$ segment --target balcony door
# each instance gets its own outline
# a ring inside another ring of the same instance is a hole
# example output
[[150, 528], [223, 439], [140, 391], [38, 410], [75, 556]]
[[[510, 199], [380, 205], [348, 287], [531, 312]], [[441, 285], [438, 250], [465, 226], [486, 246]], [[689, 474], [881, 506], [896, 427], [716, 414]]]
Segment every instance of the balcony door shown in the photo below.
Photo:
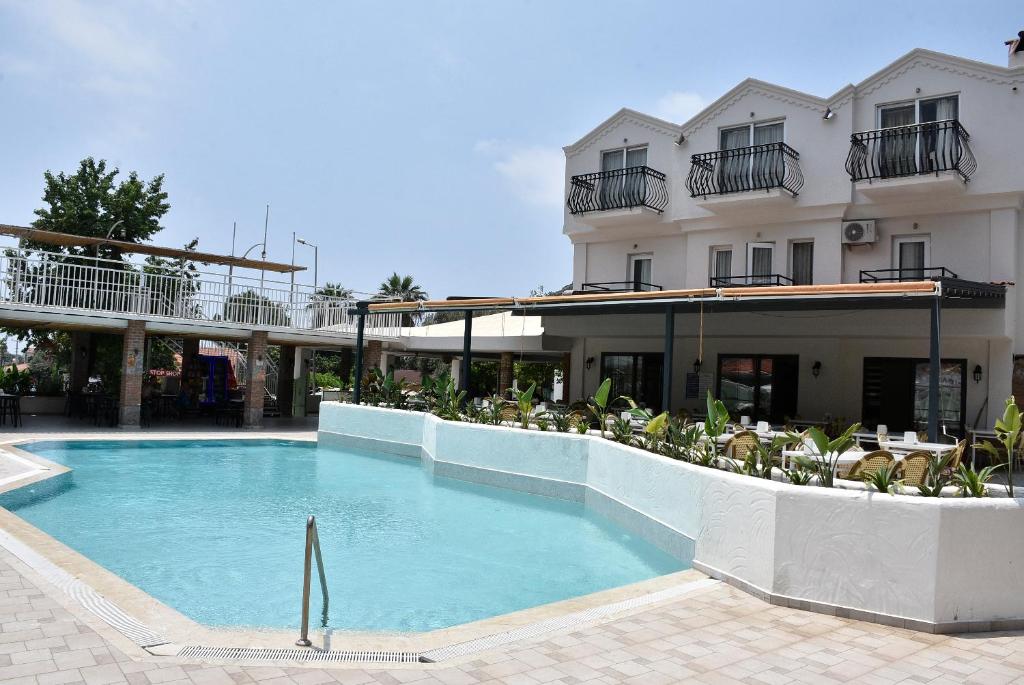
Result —
[[764, 420], [779, 424], [796, 415], [799, 360], [796, 355], [718, 355], [718, 385], [716, 393], [734, 417], [749, 416], [755, 421]]
[[647, 165], [647, 146], [620, 148], [603, 152], [601, 170], [604, 174], [601, 180], [598, 195], [601, 209], [609, 209], [639, 206], [643, 204], [645, 193], [643, 170], [639, 168]]
[[636, 254], [629, 256], [629, 280], [632, 290], [637, 292], [652, 290], [652, 254]]
[[753, 242], [747, 244], [747, 280], [750, 285], [767, 285], [771, 283], [771, 277], [773, 273], [773, 263], [774, 243], [764, 242]]
[[728, 192], [776, 187], [782, 183], [784, 172], [784, 160], [780, 149], [776, 146], [766, 148], [758, 147], [783, 142], [784, 126], [782, 122], [754, 124], [722, 129], [720, 133], [720, 151], [735, 151], [724, 155], [721, 161], [719, 179], [723, 191]]
[[[610, 397], [617, 398], [623, 396], [632, 398], [636, 403], [658, 414], [662, 409], [661, 404], [663, 356], [659, 353], [601, 353], [601, 378], [610, 378], [612, 382]], [[616, 408], [629, 408], [623, 403], [616, 404]]]
[[927, 236], [910, 236], [893, 238], [894, 248], [894, 266], [897, 270], [900, 281], [917, 281], [924, 280], [930, 259], [929, 241]]
[[957, 161], [959, 156], [957, 131], [953, 125], [939, 123], [958, 119], [958, 96], [946, 96], [942, 97], [879, 107], [879, 125], [882, 130], [878, 148], [880, 157], [878, 166], [883, 177], [897, 177], [929, 172], [950, 167]]

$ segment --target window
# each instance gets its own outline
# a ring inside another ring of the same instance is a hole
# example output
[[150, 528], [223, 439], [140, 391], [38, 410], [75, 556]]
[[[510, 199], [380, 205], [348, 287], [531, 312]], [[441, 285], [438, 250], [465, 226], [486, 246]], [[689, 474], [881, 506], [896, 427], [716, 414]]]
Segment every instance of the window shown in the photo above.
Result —
[[634, 291], [648, 291], [652, 290], [652, 255], [648, 254], [629, 255], [629, 270], [628, 279]]
[[[873, 427], [883, 423], [889, 428], [890, 434], [906, 430], [920, 430], [926, 428], [929, 404], [928, 393], [930, 363], [924, 359], [881, 357], [865, 357], [863, 364], [863, 384], [862, 415], [864, 426]], [[966, 396], [966, 359], [942, 359], [940, 370], [938, 418], [950, 432], [963, 434]]]
[[898, 176], [933, 171], [941, 167], [941, 162], [951, 160], [957, 156], [959, 144], [956, 131], [947, 126], [922, 126], [918, 128], [904, 129], [899, 128], [959, 119], [958, 96], [952, 95], [897, 104], [880, 106], [878, 110], [879, 127], [883, 129], [896, 129], [883, 135], [880, 147], [880, 163], [884, 176]]
[[782, 182], [784, 175], [784, 163], [782, 153], [777, 146], [766, 148], [756, 147], [783, 142], [784, 125], [781, 121], [772, 123], [752, 124], [724, 129], [720, 131], [720, 151], [726, 151], [754, 147], [746, 153], [738, 153], [723, 157], [720, 166], [720, 181], [723, 188], [734, 191], [775, 187]]
[[913, 236], [911, 237], [895, 237], [893, 251], [894, 268], [898, 269], [898, 275], [901, 280], [911, 281], [916, 280], [923, 280], [930, 261], [930, 239], [926, 236]]
[[732, 247], [713, 247], [711, 254], [711, 261], [710, 268], [712, 285], [728, 285], [728, 280], [720, 283], [715, 279], [729, 279], [732, 275]]
[[601, 209], [640, 205], [645, 187], [642, 170], [630, 171], [632, 168], [645, 166], [647, 162], [647, 146], [619, 148], [602, 152], [601, 165], [601, 172], [609, 172], [600, 180], [597, 194]]
[[[662, 361], [662, 353], [603, 353], [601, 359], [601, 378], [610, 378], [612, 382], [610, 397], [626, 396], [657, 413], [661, 411]], [[628, 408], [623, 402], [623, 409]]]
[[797, 408], [798, 364], [799, 358], [794, 355], [718, 355], [718, 380], [717, 395], [734, 416], [750, 416], [754, 420], [765, 420], [775, 423], [782, 423], [795, 416]]
[[747, 243], [747, 269], [748, 283], [752, 285], [762, 285], [770, 283], [773, 270], [773, 261], [774, 243], [767, 242]]
[[813, 241], [796, 241], [791, 244], [791, 267], [790, 274], [794, 285], [809, 285], [813, 284]]

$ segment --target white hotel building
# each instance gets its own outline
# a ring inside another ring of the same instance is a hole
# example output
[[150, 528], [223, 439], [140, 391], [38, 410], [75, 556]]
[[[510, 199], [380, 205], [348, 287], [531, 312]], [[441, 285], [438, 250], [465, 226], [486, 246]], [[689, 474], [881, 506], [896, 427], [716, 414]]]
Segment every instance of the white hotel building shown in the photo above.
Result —
[[[617, 392], [632, 395], [654, 408], [699, 410], [709, 388], [737, 412], [768, 420], [840, 418], [887, 424], [891, 430], [926, 427], [928, 415], [930, 354], [941, 353], [938, 420], [951, 432], [991, 424], [1024, 367], [1024, 324], [1014, 283], [1024, 281], [1024, 39], [1009, 42], [1009, 64], [996, 66], [918, 48], [860, 82], [823, 97], [752, 79], [745, 80], [681, 126], [624, 108], [566, 148], [564, 233], [573, 244], [573, 290], [579, 293], [702, 290], [717, 297], [675, 297], [671, 316], [660, 302], [600, 304], [582, 315], [578, 306], [543, 311], [544, 335], [572, 340], [569, 398], [589, 396], [604, 377], [614, 377]], [[919, 307], [911, 298], [832, 295], [821, 299], [792, 299], [768, 305], [753, 298], [728, 296], [749, 287], [912, 282], [939, 282], [942, 295]]]

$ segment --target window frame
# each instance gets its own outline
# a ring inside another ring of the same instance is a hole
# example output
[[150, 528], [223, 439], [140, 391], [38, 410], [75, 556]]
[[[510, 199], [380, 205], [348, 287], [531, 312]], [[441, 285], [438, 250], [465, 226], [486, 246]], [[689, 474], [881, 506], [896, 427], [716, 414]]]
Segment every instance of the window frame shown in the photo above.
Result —
[[727, 131], [737, 130], [744, 128], [748, 129], [747, 147], [752, 147], [754, 144], [754, 128], [781, 124], [783, 133], [782, 140], [783, 144], [787, 142], [787, 130], [785, 117], [780, 117], [754, 122], [722, 126], [718, 127], [718, 138], [717, 143], [718, 151], [723, 151], [722, 144], [722, 134]]
[[626, 166], [629, 151], [643, 149], [648, 151], [645, 154], [645, 162], [642, 166], [647, 166], [648, 161], [649, 147], [648, 143], [634, 145], [627, 145], [611, 148], [601, 150], [599, 156], [599, 164], [601, 172], [607, 171], [604, 167], [604, 159], [606, 154], [619, 152], [622, 156], [622, 162], [623, 166], [618, 169], [636, 168]]
[[641, 253], [631, 253], [627, 255], [627, 276], [626, 281], [635, 287], [637, 282], [634, 274], [636, 262], [646, 260], [650, 262], [650, 281], [647, 282], [647, 285], [653, 285], [654, 281], [653, 268], [653, 252], [645, 252]]
[[[720, 278], [731, 278], [733, 275], [735, 250], [733, 245], [716, 245], [710, 247], [709, 276], [709, 284], [713, 279]], [[721, 274], [717, 273], [717, 254], [721, 252], [730, 252], [729, 263], [729, 274]]]
[[901, 255], [900, 247], [902, 244], [919, 242], [924, 243], [923, 270], [931, 269], [931, 238], [930, 234], [913, 234], [909, 235], [897, 235], [892, 237], [892, 266], [902, 278], [902, 267], [900, 261]]
[[875, 121], [876, 129], [882, 129], [881, 120], [883, 110], [888, 109], [913, 105], [914, 109], [914, 121], [912, 125], [916, 125], [921, 123], [921, 103], [955, 97], [957, 100], [957, 118], [959, 121], [960, 115], [961, 94], [959, 91], [949, 93], [882, 103], [876, 104]]
[[[745, 276], [748, 284], [762, 284], [754, 279], [760, 278], [769, 279], [771, 275], [775, 273], [775, 257], [776, 243], [769, 241], [746, 242], [746, 271]], [[753, 272], [753, 249], [769, 249], [771, 252], [770, 264], [768, 273], [755, 275]]]

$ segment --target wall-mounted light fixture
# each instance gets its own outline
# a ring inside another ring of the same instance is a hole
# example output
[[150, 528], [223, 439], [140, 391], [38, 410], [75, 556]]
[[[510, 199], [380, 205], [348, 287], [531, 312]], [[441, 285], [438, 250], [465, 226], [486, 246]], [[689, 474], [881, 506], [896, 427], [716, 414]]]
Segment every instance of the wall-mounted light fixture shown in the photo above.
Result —
[[973, 378], [976, 383], [980, 383], [983, 376], [983, 372], [982, 368], [979, 364], [974, 367], [973, 372]]
[[820, 375], [822, 367], [822, 363], [819, 361], [815, 361], [811, 368], [812, 374], [816, 379]]
[[591, 356], [586, 358], [585, 362], [585, 366], [587, 370], [591, 369], [593, 365], [595, 360], [593, 356]]
[[701, 370], [702, 366], [702, 361], [699, 357], [693, 363], [694, 374], [699, 374]]
[[686, 140], [685, 135], [684, 133], [680, 133], [680, 134], [676, 140], [675, 143], [677, 146], [681, 146], [685, 141]]
[[824, 113], [822, 118], [825, 120], [831, 120], [835, 117], [835, 112], [829, 107], [827, 107]]

